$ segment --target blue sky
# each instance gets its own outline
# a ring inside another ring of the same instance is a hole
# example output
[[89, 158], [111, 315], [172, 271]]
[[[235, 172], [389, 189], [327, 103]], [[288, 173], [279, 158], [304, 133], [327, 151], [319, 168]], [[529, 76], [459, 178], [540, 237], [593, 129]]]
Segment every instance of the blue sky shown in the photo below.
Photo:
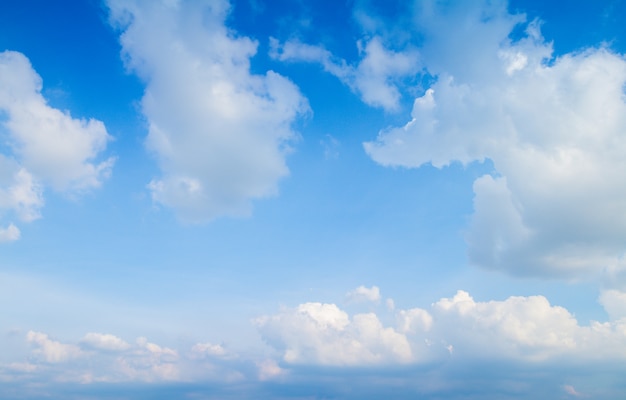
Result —
[[615, 399], [624, 397], [623, 367], [626, 356], [625, 170], [626, 150], [626, 39], [622, 25], [626, 4], [621, 1], [571, 1], [565, 6], [537, 1], [438, 2], [205, 0], [201, 1], [29, 1], [0, 4], [0, 370], [0, 397], [10, 399], [276, 398], [574, 399], [579, 398]]

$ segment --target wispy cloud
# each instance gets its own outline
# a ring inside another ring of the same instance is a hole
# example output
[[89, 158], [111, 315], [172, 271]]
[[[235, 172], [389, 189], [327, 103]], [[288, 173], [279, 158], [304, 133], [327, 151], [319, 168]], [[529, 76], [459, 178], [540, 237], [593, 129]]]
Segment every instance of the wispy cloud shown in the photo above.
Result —
[[414, 75], [419, 71], [418, 54], [415, 50], [394, 51], [384, 47], [382, 37], [376, 36], [367, 40], [361, 40], [356, 43], [361, 58], [356, 65], [349, 65], [345, 60], [338, 58], [321, 46], [306, 44], [293, 40], [282, 43], [272, 37], [270, 41], [270, 55], [275, 59], [286, 62], [309, 62], [321, 64], [324, 70], [338, 78], [360, 96], [365, 103], [371, 106], [380, 107], [388, 111], [397, 111], [400, 105], [401, 93], [398, 86], [402, 79]]

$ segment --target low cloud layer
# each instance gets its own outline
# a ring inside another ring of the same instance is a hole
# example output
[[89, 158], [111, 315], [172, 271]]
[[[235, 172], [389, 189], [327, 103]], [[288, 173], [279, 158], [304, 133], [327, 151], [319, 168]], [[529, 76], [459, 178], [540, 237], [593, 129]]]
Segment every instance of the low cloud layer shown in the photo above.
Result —
[[[429, 364], [442, 362], [459, 363], [483, 361], [549, 363], [569, 359], [578, 362], [626, 360], [626, 320], [622, 315], [626, 302], [625, 294], [613, 290], [602, 295], [602, 302], [613, 318], [606, 322], [593, 321], [588, 325], [580, 325], [572, 313], [562, 307], [550, 304], [544, 296], [513, 296], [501, 301], [476, 302], [467, 292], [460, 290], [453, 297], [440, 299], [427, 308], [417, 308], [365, 313], [350, 315], [335, 304], [305, 303], [293, 308], [287, 308], [276, 314], [258, 318], [255, 322], [266, 341], [282, 353], [283, 362], [295, 365], [328, 365], [343, 366]], [[395, 321], [387, 326], [381, 321]]]
[[287, 79], [271, 70], [262, 75], [250, 72], [250, 58], [256, 53], [257, 43], [246, 37], [238, 36], [223, 25], [231, 7], [226, 0], [183, 2], [151, 1], [112, 1], [108, 3], [112, 23], [121, 30], [120, 40], [127, 67], [140, 76], [147, 86], [141, 104], [148, 126], [147, 146], [157, 159], [163, 175], [150, 181], [149, 188], [155, 202], [172, 208], [181, 219], [188, 222], [204, 222], [220, 216], [237, 216], [250, 214], [252, 200], [276, 194], [278, 181], [287, 175], [286, 157], [297, 134], [291, 128], [297, 117], [308, 111], [308, 105], [296, 86]]
[[[595, 383], [596, 375], [588, 375], [590, 367], [605, 377], [618, 376], [626, 356], [626, 293], [613, 290], [602, 293], [600, 300], [611, 317], [608, 321], [581, 325], [572, 313], [565, 308], [552, 304], [543, 296], [514, 296], [501, 300], [477, 301], [467, 292], [460, 290], [453, 296], [439, 299], [428, 306], [392, 310], [380, 304], [370, 312], [351, 313], [332, 303], [307, 302], [292, 308], [282, 308], [278, 313], [257, 317], [252, 322], [270, 348], [263, 351], [236, 350], [222, 344], [199, 342], [173, 348], [153, 342], [144, 337], [127, 340], [109, 333], [91, 332], [76, 340], [61, 340], [45, 332], [29, 331], [23, 337], [28, 352], [24, 357], [0, 361], [0, 381], [7, 387], [22, 387], [29, 390], [28, 383], [34, 381], [61, 384], [78, 384], [87, 391], [90, 384], [96, 392], [103, 382], [111, 388], [126, 388], [130, 385], [155, 385], [161, 387], [185, 383], [187, 393], [196, 390], [194, 384], [255, 390], [288, 391], [305, 383], [323, 382], [324, 390], [349, 398], [359, 397], [359, 393], [342, 393], [340, 388], [327, 380], [327, 373], [338, 379], [363, 380], [367, 399], [390, 385], [401, 385], [403, 393], [447, 395], [481, 393], [487, 398], [498, 398], [494, 393], [510, 393], [512, 397], [547, 393], [551, 396], [565, 394], [582, 396], [590, 390], [606, 399], [620, 387], [612, 383], [602, 392]], [[468, 376], [467, 365], [485, 367], [490, 373], [489, 383], [484, 381], [485, 370], [478, 377]], [[572, 381], [565, 370], [578, 375], [580, 369], [587, 371], [586, 379]], [[528, 368], [538, 372], [537, 376], [528, 377]], [[377, 376], [376, 381], [368, 381], [370, 374]], [[394, 373], [393, 379], [385, 372], [391, 369]]]

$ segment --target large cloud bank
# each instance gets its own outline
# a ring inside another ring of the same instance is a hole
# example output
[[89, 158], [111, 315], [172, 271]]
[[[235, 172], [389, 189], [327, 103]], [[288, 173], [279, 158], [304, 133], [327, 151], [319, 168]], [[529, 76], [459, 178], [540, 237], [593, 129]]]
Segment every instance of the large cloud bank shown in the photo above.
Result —
[[[626, 104], [623, 97], [626, 80], [626, 59], [604, 47], [586, 49], [575, 53], [554, 56], [551, 45], [541, 37], [539, 22], [524, 23], [524, 16], [509, 14], [504, 2], [478, 4], [474, 2], [447, 6], [426, 2], [416, 11], [416, 29], [423, 34], [422, 62], [437, 81], [414, 103], [411, 119], [406, 125], [382, 130], [375, 141], [365, 143], [365, 150], [377, 162], [386, 166], [418, 167], [429, 163], [440, 168], [456, 162], [465, 164], [490, 159], [496, 171], [475, 180], [474, 211], [467, 234], [470, 261], [484, 267], [506, 270], [515, 274], [574, 276], [620, 264], [626, 235], [626, 181], [622, 178], [626, 165]], [[526, 32], [514, 41], [509, 36], [521, 23]]]
[[336, 305], [313, 302], [301, 304], [294, 308], [285, 308], [276, 314], [260, 317], [255, 322], [266, 341], [281, 352], [283, 362], [294, 365], [364, 366], [402, 364], [430, 364], [443, 361], [448, 362], [504, 361], [511, 362], [551, 362], [569, 359], [577, 363], [618, 361], [626, 359], [626, 320], [623, 313], [626, 302], [624, 292], [606, 291], [600, 299], [613, 318], [606, 322], [591, 321], [588, 325], [581, 325], [567, 309], [553, 305], [543, 296], [513, 296], [501, 301], [476, 301], [467, 292], [460, 290], [452, 297], [439, 299], [428, 308], [399, 309], [392, 312], [371, 312], [350, 314]]
[[147, 146], [157, 157], [162, 173], [149, 184], [154, 202], [173, 208], [182, 221], [203, 222], [224, 215], [244, 215], [250, 212], [250, 200], [276, 194], [278, 180], [288, 174], [285, 158], [291, 141], [297, 137], [291, 126], [298, 115], [308, 110], [307, 102], [289, 80], [272, 71], [257, 76], [250, 71], [250, 59], [256, 52], [257, 43], [246, 37], [240, 37], [224, 26], [230, 5], [226, 0], [181, 2], [161, 1], [124, 1], [110, 0], [111, 21], [122, 30], [120, 40], [127, 66], [145, 81], [146, 89], [141, 105], [149, 127]]

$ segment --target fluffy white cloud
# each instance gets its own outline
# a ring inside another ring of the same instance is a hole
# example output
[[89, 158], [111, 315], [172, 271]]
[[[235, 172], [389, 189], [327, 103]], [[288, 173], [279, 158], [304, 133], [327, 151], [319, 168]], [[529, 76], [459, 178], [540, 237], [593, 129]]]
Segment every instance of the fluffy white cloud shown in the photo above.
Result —
[[270, 54], [273, 58], [283, 61], [315, 62], [321, 64], [325, 71], [335, 76], [357, 93], [366, 104], [391, 111], [398, 110], [401, 94], [396, 84], [403, 78], [414, 74], [419, 70], [417, 52], [412, 50], [397, 52], [385, 48], [382, 37], [376, 36], [369, 40], [357, 42], [360, 60], [356, 66], [349, 65], [345, 60], [336, 58], [327, 50], [322, 47], [305, 44], [292, 40], [281, 44], [277, 40], [272, 38], [270, 42], [271, 48]]
[[457, 162], [465, 164], [490, 159], [496, 169], [493, 175], [480, 177], [474, 184], [475, 208], [467, 234], [470, 261], [480, 266], [505, 270], [517, 274], [573, 276], [602, 269], [617, 262], [624, 250], [623, 238], [626, 234], [626, 183], [622, 176], [626, 166], [626, 106], [623, 89], [626, 82], [626, 59], [605, 48], [594, 48], [553, 58], [552, 46], [542, 39], [537, 21], [526, 24], [526, 35], [516, 42], [507, 37], [523, 17], [508, 14], [505, 2], [472, 2], [446, 7], [423, 7], [416, 17], [416, 29], [424, 32], [425, 41], [421, 50], [422, 62], [438, 80], [414, 104], [411, 121], [404, 126], [381, 131], [376, 141], [365, 143], [365, 150], [378, 163], [388, 166], [418, 167], [430, 163], [438, 168]]
[[130, 346], [127, 342], [116, 336], [109, 334], [93, 333], [89, 333], [84, 336], [81, 342], [89, 347], [97, 349], [113, 351], [120, 351], [127, 350]]
[[0, 210], [12, 210], [20, 220], [28, 222], [36, 219], [40, 217], [40, 210], [44, 203], [43, 196], [43, 188], [37, 183], [32, 174], [18, 164], [15, 160], [5, 157], [0, 154]]
[[116, 365], [111, 368], [110, 372], [119, 373], [124, 376], [125, 380], [150, 382], [161, 381], [175, 381], [181, 378], [180, 374], [179, 355], [175, 350], [149, 342], [145, 337], [141, 337], [136, 340], [136, 344], [127, 355], [116, 359]]
[[602, 292], [600, 296], [599, 301], [607, 312], [612, 320], [626, 319], [626, 293], [618, 290], [613, 289], [609, 289]]
[[[74, 194], [100, 186], [102, 181], [110, 174], [114, 159], [110, 158], [101, 162], [95, 161], [110, 139], [102, 122], [94, 119], [73, 119], [69, 113], [50, 107], [41, 94], [42, 79], [33, 69], [28, 59], [22, 53], [11, 51], [0, 52], [0, 138], [5, 143], [4, 154], [0, 154], [0, 218], [3, 211], [13, 212], [19, 220], [28, 222], [40, 217], [40, 211], [44, 204], [43, 194], [44, 186], [49, 186], [58, 191]], [[19, 239], [19, 229], [12, 223], [0, 230], [0, 242]]]
[[370, 289], [364, 286], [360, 286], [355, 289], [351, 291], [346, 294], [346, 299], [351, 302], [380, 302], [381, 298], [380, 289], [376, 286], [372, 286]]
[[221, 345], [217, 345], [209, 343], [196, 343], [192, 348], [192, 353], [198, 356], [221, 357], [227, 356], [228, 354], [225, 348]]
[[[88, 333], [76, 343], [65, 343], [51, 339], [46, 333], [31, 331], [26, 334], [26, 339], [32, 348], [27, 362], [13, 362], [6, 365], [0, 364], [0, 380], [12, 381], [26, 374], [34, 375], [39, 374], [45, 379], [53, 381], [86, 383], [101, 382], [156, 382], [216, 380], [226, 382], [241, 379], [243, 375], [237, 370], [254, 368], [253, 362], [235, 364], [237, 356], [223, 347], [206, 343], [198, 343], [182, 355], [176, 350], [149, 341], [141, 336], [132, 344], [112, 334]], [[280, 374], [280, 367], [272, 368], [271, 362], [265, 362], [264, 366], [258, 366], [266, 379]]]
[[9, 224], [6, 228], [0, 228], [0, 243], [3, 242], [8, 242], [17, 240], [20, 238], [21, 234], [20, 230], [13, 224]]
[[289, 151], [289, 145], [297, 136], [291, 126], [299, 114], [308, 111], [308, 105], [295, 85], [277, 73], [269, 71], [264, 75], [251, 74], [250, 58], [256, 53], [257, 43], [245, 37], [240, 37], [224, 26], [230, 7], [228, 1], [122, 1], [112, 0], [108, 2], [112, 21], [123, 30], [120, 38], [127, 67], [138, 74], [147, 83], [141, 106], [149, 127], [147, 146], [157, 157], [163, 176], [152, 181], [149, 185], [154, 201], [173, 208], [182, 220], [193, 222], [206, 221], [222, 215], [244, 215], [250, 212], [250, 200], [276, 194], [278, 180], [289, 173], [284, 159]]
[[[541, 362], [571, 358], [579, 361], [626, 360], [626, 319], [602, 323], [595, 321], [586, 326], [581, 325], [566, 308], [551, 305], [544, 296], [514, 297], [501, 301], [476, 302], [466, 291], [458, 291], [454, 297], [437, 300], [429, 309], [417, 308], [395, 311], [396, 326], [385, 327], [380, 321], [386, 318], [373, 313], [350, 315], [333, 304], [305, 303], [294, 309], [285, 309], [275, 315], [261, 317], [255, 321], [264, 339], [282, 353], [284, 362], [290, 364], [337, 365], [350, 366], [411, 363], [492, 361]], [[623, 293], [618, 298], [612, 293], [605, 297], [610, 306], [618, 300], [623, 307]]]
[[60, 191], [78, 191], [98, 187], [103, 179], [108, 176], [114, 160], [110, 158], [99, 163], [94, 162], [99, 153], [103, 151], [110, 138], [102, 122], [94, 119], [85, 120], [72, 118], [69, 113], [50, 107], [41, 94], [42, 82], [40, 77], [32, 68], [28, 59], [21, 52], [5, 51], [0, 54], [0, 109], [6, 116], [3, 125], [7, 139], [13, 152], [25, 168], [47, 184]]
[[405, 336], [388, 327], [384, 327], [376, 315], [372, 313], [358, 314], [351, 318], [334, 304], [305, 303], [294, 309], [286, 309], [277, 315], [261, 317], [255, 321], [265, 339], [283, 352], [285, 362], [296, 364], [349, 365], [368, 365], [412, 361], [412, 354], [410, 346]]
[[40, 357], [47, 362], [52, 363], [58, 363], [67, 361], [81, 356], [83, 353], [78, 346], [66, 344], [56, 341], [50, 339], [47, 334], [39, 332], [29, 331], [26, 337], [28, 342], [35, 347], [33, 354], [38, 357]]

